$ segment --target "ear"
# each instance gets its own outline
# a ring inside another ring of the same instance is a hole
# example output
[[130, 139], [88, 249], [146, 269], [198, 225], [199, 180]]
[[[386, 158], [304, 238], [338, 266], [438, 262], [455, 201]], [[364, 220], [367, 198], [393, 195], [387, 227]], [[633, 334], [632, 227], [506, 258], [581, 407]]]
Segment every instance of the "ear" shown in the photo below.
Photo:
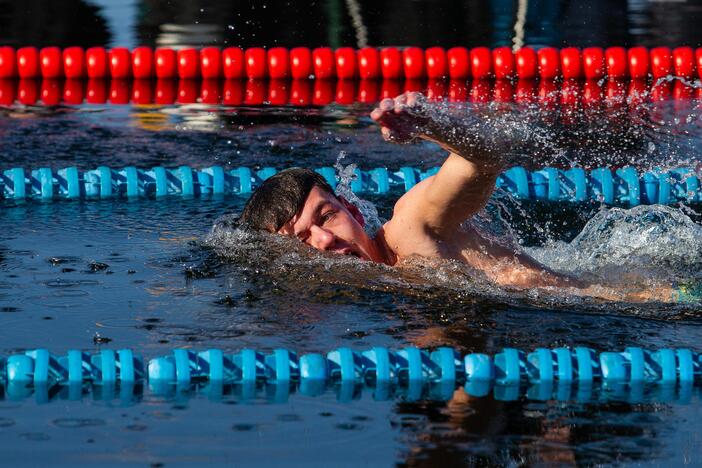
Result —
[[363, 227], [365, 226], [365, 220], [362, 214], [358, 208], [352, 203], [347, 200], [342, 196], [338, 196], [338, 198], [342, 204], [352, 215], [357, 222]]

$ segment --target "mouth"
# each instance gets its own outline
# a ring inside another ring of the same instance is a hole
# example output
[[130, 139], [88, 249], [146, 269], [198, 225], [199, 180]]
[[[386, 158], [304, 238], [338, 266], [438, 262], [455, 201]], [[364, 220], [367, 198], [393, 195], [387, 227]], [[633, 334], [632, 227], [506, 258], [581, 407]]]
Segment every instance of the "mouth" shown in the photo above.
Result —
[[364, 259], [363, 258], [359, 253], [354, 250], [350, 248], [346, 247], [337, 251], [339, 254], [352, 256], [360, 259]]

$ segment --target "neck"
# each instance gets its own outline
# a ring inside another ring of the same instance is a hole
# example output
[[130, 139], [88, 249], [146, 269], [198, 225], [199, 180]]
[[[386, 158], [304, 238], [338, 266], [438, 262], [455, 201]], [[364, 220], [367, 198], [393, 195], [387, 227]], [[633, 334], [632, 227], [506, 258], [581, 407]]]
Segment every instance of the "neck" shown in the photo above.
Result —
[[397, 256], [393, 250], [389, 247], [385, 239], [384, 228], [380, 228], [377, 232], [373, 240], [373, 242], [379, 262], [383, 263], [389, 266], [394, 266], [397, 262]]

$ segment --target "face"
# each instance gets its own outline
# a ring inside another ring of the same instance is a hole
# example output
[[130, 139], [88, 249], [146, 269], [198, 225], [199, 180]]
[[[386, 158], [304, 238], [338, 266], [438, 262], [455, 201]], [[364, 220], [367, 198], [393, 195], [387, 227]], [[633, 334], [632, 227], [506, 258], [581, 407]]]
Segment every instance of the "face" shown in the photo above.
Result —
[[310, 192], [301, 211], [285, 224], [277, 233], [296, 237], [305, 243], [318, 250], [356, 256], [366, 260], [381, 262], [382, 259], [374, 242], [365, 232], [363, 228], [364, 222], [362, 215], [356, 207], [342, 198], [340, 199], [316, 186]]

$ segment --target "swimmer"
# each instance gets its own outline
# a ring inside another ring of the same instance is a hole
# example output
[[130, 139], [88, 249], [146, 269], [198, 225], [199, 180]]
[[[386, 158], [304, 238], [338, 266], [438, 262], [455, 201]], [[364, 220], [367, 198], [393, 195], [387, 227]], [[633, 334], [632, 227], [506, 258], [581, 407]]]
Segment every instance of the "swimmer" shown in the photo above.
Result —
[[670, 302], [676, 292], [670, 288], [649, 288], [642, 292], [622, 292], [598, 285], [590, 285], [550, 270], [526, 254], [495, 243], [464, 223], [485, 207], [495, 188], [496, 178], [506, 167], [500, 153], [473, 128], [452, 123], [448, 114], [423, 112], [424, 97], [417, 93], [405, 93], [394, 99], [384, 99], [370, 115], [380, 126], [385, 140], [403, 144], [418, 139], [434, 142], [449, 153], [438, 172], [417, 184], [396, 202], [391, 218], [371, 237], [364, 230], [364, 219], [358, 208], [341, 196], [337, 196], [321, 175], [311, 170], [295, 168], [282, 171], [265, 181], [250, 197], [238, 221], [247, 227], [293, 237], [318, 250], [352, 256], [392, 266], [401, 266], [404, 260], [418, 257], [461, 261], [484, 274], [491, 281], [503, 287], [519, 289], [536, 288], [572, 288], [575, 293], [608, 300], [653, 301]]

